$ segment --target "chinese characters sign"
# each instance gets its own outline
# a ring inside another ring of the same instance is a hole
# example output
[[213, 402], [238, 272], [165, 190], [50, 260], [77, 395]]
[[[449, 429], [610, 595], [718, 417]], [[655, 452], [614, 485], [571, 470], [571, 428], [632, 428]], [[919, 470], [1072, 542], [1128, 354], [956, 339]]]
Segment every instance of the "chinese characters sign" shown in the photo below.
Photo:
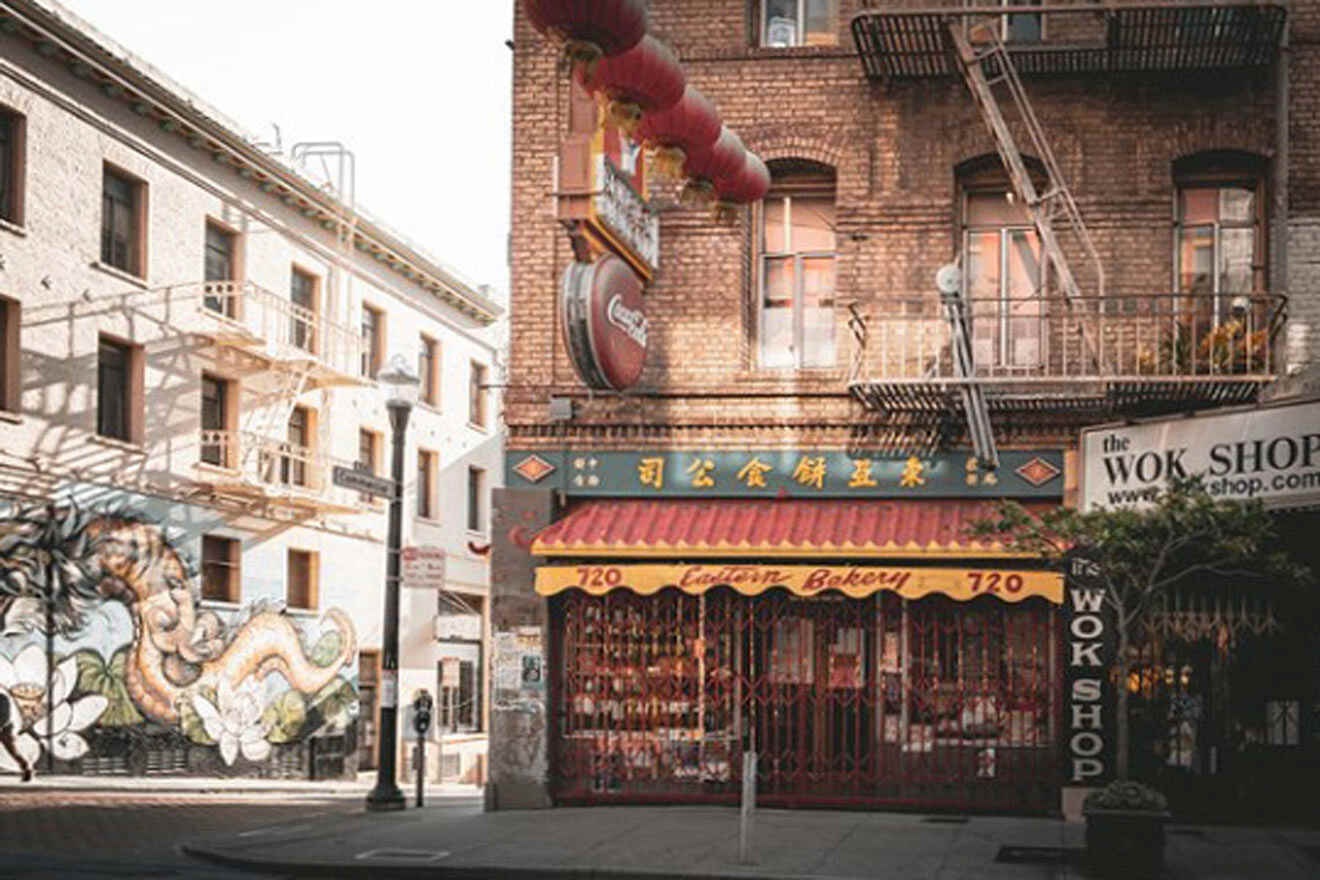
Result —
[[[877, 452], [804, 450], [618, 451], [543, 450], [535, 453], [511, 452], [506, 457], [506, 477], [508, 486], [548, 488], [579, 496], [684, 497], [986, 497], [1057, 498], [1063, 494], [1061, 451], [1003, 451], [999, 470], [987, 473], [970, 452], [943, 452], [925, 456], [893, 456]], [[529, 459], [541, 467], [529, 467]]]
[[553, 595], [567, 589], [580, 589], [597, 596], [615, 589], [628, 589], [646, 596], [671, 586], [693, 595], [725, 585], [745, 595], [755, 595], [778, 586], [805, 597], [833, 590], [857, 599], [881, 591], [891, 591], [913, 600], [936, 592], [961, 602], [984, 596], [992, 596], [1011, 603], [1038, 596], [1058, 605], [1063, 602], [1063, 576], [1055, 571], [920, 567], [702, 564], [682, 565], [665, 564], [597, 565], [537, 567], [535, 587], [540, 595]]

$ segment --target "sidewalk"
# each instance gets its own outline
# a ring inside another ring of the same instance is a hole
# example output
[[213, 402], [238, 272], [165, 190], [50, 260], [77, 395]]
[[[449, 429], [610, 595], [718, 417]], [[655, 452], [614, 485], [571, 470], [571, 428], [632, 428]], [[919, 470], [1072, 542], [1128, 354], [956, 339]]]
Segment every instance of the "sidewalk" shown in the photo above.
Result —
[[[994, 817], [929, 817], [913, 814], [764, 810], [756, 813], [752, 865], [738, 865], [738, 810], [718, 807], [605, 807], [483, 813], [479, 802], [450, 800], [395, 814], [356, 813], [315, 824], [277, 825], [184, 845], [188, 855], [226, 866], [276, 873], [326, 877], [533, 877], [648, 878], [937, 878], [943, 880], [994, 878], [1086, 878], [1076, 859], [1084, 839], [1084, 826], [1050, 819]], [[1175, 880], [1223, 878], [1298, 880], [1320, 876], [1320, 830], [1174, 826], [1168, 836], [1166, 877]]]
[[[43, 776], [39, 772], [30, 783], [22, 783], [14, 776], [0, 776], [0, 793], [11, 791], [39, 791], [177, 794], [280, 794], [289, 796], [350, 797], [365, 797], [375, 784], [375, 773], [362, 773], [354, 780], [308, 780], [200, 777], [150, 776], [145, 777], [72, 775]], [[427, 790], [429, 796], [447, 798], [481, 798], [479, 786], [429, 783]]]

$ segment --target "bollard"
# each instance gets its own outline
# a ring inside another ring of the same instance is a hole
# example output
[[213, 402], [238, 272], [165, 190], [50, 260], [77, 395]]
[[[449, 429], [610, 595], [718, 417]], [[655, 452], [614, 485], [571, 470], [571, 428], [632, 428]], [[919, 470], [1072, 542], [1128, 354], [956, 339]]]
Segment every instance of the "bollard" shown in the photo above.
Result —
[[742, 775], [742, 795], [740, 817], [739, 863], [745, 865], [752, 864], [751, 841], [756, 795], [756, 779], [757, 765], [756, 752], [744, 752]]

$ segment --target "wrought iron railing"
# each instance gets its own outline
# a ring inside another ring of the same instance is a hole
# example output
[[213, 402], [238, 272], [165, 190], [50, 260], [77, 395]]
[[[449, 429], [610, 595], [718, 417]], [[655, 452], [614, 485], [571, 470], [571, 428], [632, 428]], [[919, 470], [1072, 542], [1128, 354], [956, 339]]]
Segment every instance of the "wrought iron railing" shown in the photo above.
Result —
[[[968, 299], [975, 378], [1011, 381], [1176, 378], [1272, 377], [1276, 371], [1274, 341], [1286, 318], [1286, 297], [1272, 294], [1214, 294], [1170, 293], [1077, 298], [1070, 303], [1057, 298]], [[911, 298], [887, 297], [858, 305], [855, 319], [851, 382], [891, 379], [936, 380], [957, 378], [951, 328], [934, 294]]]

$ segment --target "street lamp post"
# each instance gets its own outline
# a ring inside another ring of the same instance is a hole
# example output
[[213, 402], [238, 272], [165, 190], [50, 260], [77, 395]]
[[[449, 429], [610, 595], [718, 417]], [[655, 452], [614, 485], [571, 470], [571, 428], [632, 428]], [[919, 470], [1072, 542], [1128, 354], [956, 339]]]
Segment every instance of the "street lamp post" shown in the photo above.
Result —
[[376, 376], [384, 392], [392, 430], [392, 476], [394, 486], [389, 508], [380, 692], [379, 755], [377, 781], [366, 800], [367, 809], [374, 811], [403, 810], [406, 801], [395, 779], [398, 705], [399, 625], [400, 564], [406, 431], [411, 411], [418, 397], [420, 381], [405, 358], [395, 354], [385, 371]]

